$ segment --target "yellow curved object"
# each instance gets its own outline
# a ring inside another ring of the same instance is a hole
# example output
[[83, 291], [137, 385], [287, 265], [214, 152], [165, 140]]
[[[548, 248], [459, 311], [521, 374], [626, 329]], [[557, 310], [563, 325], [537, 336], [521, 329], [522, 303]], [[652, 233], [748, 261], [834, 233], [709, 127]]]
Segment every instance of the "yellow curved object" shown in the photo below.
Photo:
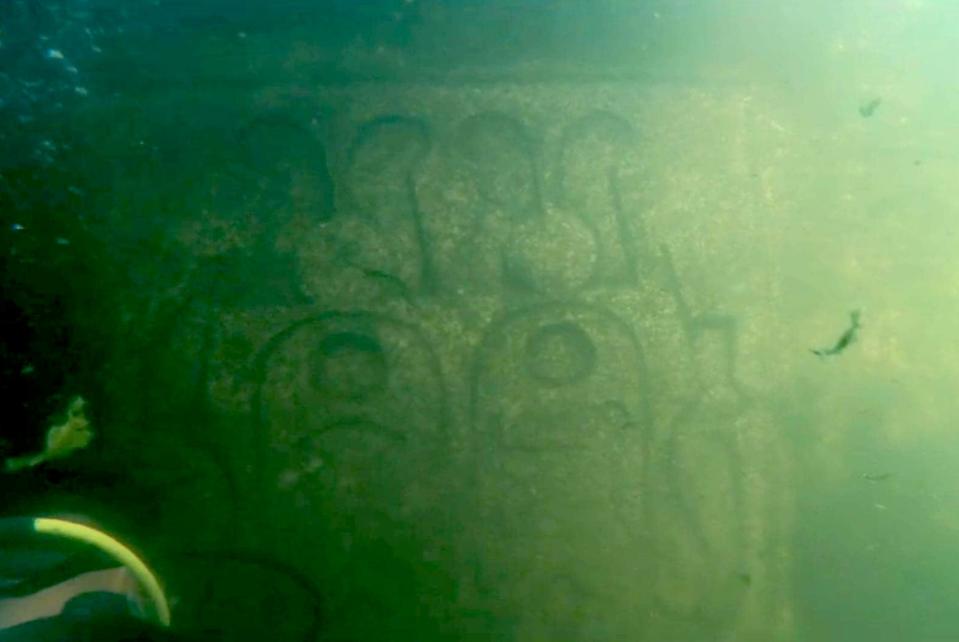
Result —
[[170, 626], [170, 612], [168, 602], [156, 577], [139, 557], [121, 542], [98, 530], [78, 523], [52, 518], [35, 518], [34, 523], [35, 532], [43, 533], [79, 541], [95, 546], [126, 567], [134, 576], [153, 608], [153, 616], [158, 623], [164, 626]]

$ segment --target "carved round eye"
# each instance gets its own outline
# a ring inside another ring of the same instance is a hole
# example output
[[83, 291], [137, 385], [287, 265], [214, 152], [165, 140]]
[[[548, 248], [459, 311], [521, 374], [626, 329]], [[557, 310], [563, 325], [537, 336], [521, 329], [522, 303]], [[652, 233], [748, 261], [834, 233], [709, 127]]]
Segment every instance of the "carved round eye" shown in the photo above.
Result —
[[526, 348], [527, 369], [531, 377], [545, 385], [552, 386], [567, 385], [584, 379], [594, 371], [597, 359], [596, 348], [592, 340], [579, 325], [569, 322], [558, 322], [542, 326], [529, 337]]
[[325, 337], [317, 347], [314, 353], [311, 366], [312, 382], [319, 391], [337, 398], [353, 400], [362, 400], [386, 388], [388, 371], [385, 353], [379, 341], [375, 338], [366, 334], [354, 332], [336, 332]]

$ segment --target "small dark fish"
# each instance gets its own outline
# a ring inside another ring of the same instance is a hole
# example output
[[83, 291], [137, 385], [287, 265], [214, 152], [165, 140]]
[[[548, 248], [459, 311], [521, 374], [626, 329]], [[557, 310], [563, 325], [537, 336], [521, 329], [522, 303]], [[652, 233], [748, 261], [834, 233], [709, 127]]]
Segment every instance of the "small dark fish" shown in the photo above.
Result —
[[862, 118], [867, 118], [872, 116], [881, 103], [881, 98], [877, 97], [865, 103], [861, 104], [858, 110]]
[[862, 475], [862, 478], [868, 481], [875, 482], [881, 482], [890, 479], [894, 474], [887, 472], [886, 473], [876, 474], [870, 474], [866, 473]]
[[851, 325], [836, 342], [831, 348], [811, 349], [812, 353], [822, 357], [836, 355], [843, 351], [856, 340], [859, 330], [861, 326], [859, 321], [860, 317], [860, 310], [855, 310], [850, 313]]

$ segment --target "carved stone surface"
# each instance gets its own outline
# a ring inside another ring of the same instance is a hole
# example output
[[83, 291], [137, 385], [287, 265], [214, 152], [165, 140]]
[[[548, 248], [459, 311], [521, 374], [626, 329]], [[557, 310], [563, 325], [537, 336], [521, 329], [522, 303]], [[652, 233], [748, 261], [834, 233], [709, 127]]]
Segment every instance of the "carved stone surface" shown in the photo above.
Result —
[[[260, 544], [290, 562], [293, 550], [308, 552], [298, 563], [331, 591], [342, 633], [374, 635], [385, 630], [360, 622], [359, 603], [399, 613], [396, 626], [423, 626], [425, 611], [480, 639], [651, 640], [753, 635], [789, 640], [787, 560], [781, 555], [789, 518], [786, 456], [753, 377], [743, 384], [742, 323], [713, 294], [707, 260], [716, 250], [707, 231], [669, 217], [709, 221], [709, 205], [696, 193], [680, 206], [651, 187], [656, 180], [672, 180], [663, 141], [653, 147], [649, 125], [664, 116], [642, 105], [665, 103], [661, 95], [640, 96], [627, 86], [567, 87], [452, 86], [359, 84], [313, 89], [306, 99], [264, 90], [256, 106], [284, 116], [237, 123], [244, 153], [212, 189], [227, 233], [209, 244], [214, 219], [194, 227], [184, 242], [200, 257], [186, 289], [219, 294], [181, 321], [183, 342], [207, 328], [205, 386], [216, 411], [249, 418], [236, 425], [238, 449], [231, 456], [260, 524]], [[716, 212], [719, 220], [761, 198], [749, 190]], [[743, 273], [758, 289], [763, 275]]]

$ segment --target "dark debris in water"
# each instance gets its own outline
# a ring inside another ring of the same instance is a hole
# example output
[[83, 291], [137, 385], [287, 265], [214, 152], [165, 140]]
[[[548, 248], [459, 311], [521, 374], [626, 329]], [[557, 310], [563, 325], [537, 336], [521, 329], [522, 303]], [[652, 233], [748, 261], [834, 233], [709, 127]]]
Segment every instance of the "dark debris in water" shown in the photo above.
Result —
[[874, 97], [860, 105], [858, 110], [861, 117], [866, 118], [873, 116], [883, 100], [879, 97]]

